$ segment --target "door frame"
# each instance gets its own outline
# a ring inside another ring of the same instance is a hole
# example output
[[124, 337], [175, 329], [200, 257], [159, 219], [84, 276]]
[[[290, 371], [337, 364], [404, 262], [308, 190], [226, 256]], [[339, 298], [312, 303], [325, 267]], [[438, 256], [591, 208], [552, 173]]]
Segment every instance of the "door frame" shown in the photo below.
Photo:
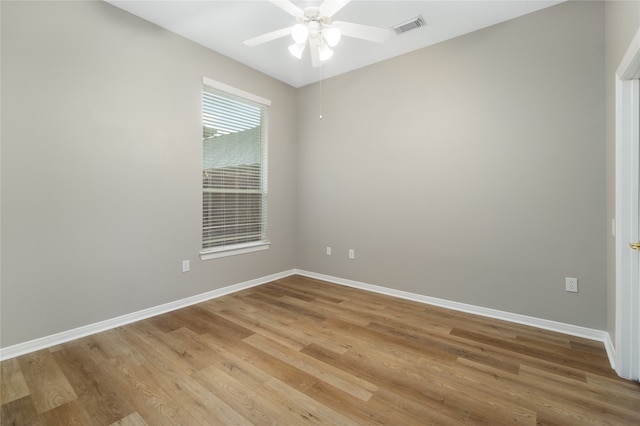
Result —
[[632, 41], [616, 72], [616, 122], [615, 156], [616, 236], [615, 250], [616, 266], [616, 304], [615, 327], [615, 369], [618, 375], [624, 378], [636, 381], [640, 379], [640, 296], [639, 271], [640, 253], [631, 249], [629, 243], [638, 241], [640, 237], [639, 222], [639, 180], [640, 156], [638, 144], [640, 136], [640, 29]]

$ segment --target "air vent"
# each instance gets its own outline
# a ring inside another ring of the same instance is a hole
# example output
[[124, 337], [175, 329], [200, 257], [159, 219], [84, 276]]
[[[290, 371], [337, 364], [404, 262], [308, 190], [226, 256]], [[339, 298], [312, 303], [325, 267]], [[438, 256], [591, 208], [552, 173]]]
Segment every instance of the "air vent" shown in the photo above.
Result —
[[426, 26], [426, 23], [422, 17], [420, 16], [415, 18], [397, 25], [393, 26], [394, 31], [398, 34], [401, 34], [421, 27]]

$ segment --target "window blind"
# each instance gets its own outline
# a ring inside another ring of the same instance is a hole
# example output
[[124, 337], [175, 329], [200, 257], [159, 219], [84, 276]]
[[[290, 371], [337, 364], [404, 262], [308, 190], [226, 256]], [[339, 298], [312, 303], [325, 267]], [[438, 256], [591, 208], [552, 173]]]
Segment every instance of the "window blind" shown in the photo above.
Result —
[[202, 244], [203, 250], [224, 250], [250, 243], [266, 241], [267, 207], [267, 195], [266, 126], [268, 106], [210, 86], [205, 83], [203, 93], [203, 211]]

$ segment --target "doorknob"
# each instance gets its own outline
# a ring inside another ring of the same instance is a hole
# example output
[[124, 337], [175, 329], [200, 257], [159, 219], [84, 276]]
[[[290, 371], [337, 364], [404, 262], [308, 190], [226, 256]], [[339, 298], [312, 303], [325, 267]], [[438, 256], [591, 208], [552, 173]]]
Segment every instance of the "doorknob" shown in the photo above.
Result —
[[635, 243], [630, 243], [629, 245], [632, 249], [636, 250], [640, 250], [640, 241]]

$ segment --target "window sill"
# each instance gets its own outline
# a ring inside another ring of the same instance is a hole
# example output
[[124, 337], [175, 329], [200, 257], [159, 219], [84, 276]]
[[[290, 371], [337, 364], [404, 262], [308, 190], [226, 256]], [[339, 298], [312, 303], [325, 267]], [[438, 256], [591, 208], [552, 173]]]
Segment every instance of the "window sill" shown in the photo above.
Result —
[[230, 256], [248, 253], [265, 250], [270, 247], [270, 242], [266, 242], [262, 241], [264, 242], [251, 243], [233, 246], [229, 247], [209, 249], [204, 251], [200, 251], [200, 256], [201, 260], [208, 260]]

